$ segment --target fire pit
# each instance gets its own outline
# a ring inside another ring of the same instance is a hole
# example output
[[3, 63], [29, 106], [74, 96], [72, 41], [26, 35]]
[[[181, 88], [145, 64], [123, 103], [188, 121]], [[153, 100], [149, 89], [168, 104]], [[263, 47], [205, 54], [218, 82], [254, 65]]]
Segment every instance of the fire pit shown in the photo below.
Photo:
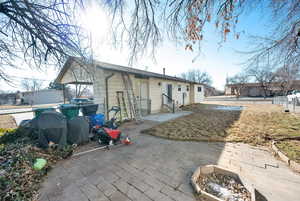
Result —
[[266, 200], [260, 193], [250, 185], [242, 181], [239, 175], [229, 170], [220, 167], [215, 165], [206, 165], [208, 166], [199, 167], [194, 173], [191, 180], [193, 186], [198, 195], [204, 200], [219, 201], [251, 201]]

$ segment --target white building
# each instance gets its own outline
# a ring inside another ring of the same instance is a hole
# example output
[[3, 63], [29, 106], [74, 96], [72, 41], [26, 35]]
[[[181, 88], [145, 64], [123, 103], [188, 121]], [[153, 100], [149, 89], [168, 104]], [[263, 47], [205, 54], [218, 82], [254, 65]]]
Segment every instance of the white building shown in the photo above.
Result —
[[64, 101], [63, 98], [63, 92], [62, 90], [48, 89], [43, 89], [45, 90], [33, 91], [25, 92], [21, 92], [21, 97], [23, 105], [24, 104], [35, 105], [40, 104], [44, 104], [61, 103]]
[[64, 84], [92, 84], [94, 93], [94, 102], [100, 105], [98, 112], [106, 112], [108, 108], [119, 105], [118, 100], [118, 94], [123, 93], [125, 102], [128, 108], [128, 102], [124, 80], [123, 81], [124, 75], [129, 76], [132, 86], [134, 94], [139, 103], [144, 114], [155, 113], [159, 112], [163, 109], [172, 109], [173, 105], [177, 108], [183, 105], [202, 102], [204, 98], [204, 87], [202, 84], [185, 80], [181, 78], [151, 72], [128, 67], [121, 66], [102, 62], [95, 61], [91, 64], [86, 63], [77, 58], [70, 57], [56, 79], [56, 82]]

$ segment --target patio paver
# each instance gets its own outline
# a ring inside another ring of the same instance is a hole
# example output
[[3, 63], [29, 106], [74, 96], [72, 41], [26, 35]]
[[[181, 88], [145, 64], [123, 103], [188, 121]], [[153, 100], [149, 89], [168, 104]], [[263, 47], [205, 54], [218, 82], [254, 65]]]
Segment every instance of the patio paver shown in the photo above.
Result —
[[[243, 144], [195, 142], [172, 141], [151, 136], [139, 134], [140, 130], [153, 126], [156, 122], [146, 121], [142, 124], [136, 125], [129, 125], [122, 129], [124, 133], [131, 135], [135, 144], [112, 149], [108, 151], [97, 151], [61, 162], [50, 172], [40, 191], [40, 201], [57, 201], [70, 200], [75, 201], [79, 200], [84, 201], [175, 201], [193, 201], [197, 199], [194, 196], [192, 188], [189, 182], [193, 171], [200, 165], [217, 164], [238, 172], [248, 178], [260, 192], [270, 200], [274, 201], [278, 200], [295, 200], [299, 199], [300, 176], [292, 171], [283, 163], [275, 159], [268, 151]], [[276, 166], [279, 165], [279, 168], [269, 166], [265, 169], [265, 164]]]

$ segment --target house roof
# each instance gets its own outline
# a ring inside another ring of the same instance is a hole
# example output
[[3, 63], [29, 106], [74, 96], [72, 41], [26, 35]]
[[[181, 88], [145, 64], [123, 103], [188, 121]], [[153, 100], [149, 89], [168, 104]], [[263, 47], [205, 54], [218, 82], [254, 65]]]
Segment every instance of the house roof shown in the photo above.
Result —
[[[163, 79], [176, 81], [189, 83], [200, 84], [202, 83], [200, 83], [191, 81], [181, 78], [173, 76], [166, 75], [152, 72], [124, 66], [108, 63], [97, 61], [93, 61], [97, 68], [99, 68], [103, 69], [117, 72], [134, 74], [135, 75], [145, 77], [151, 77]], [[74, 61], [77, 62], [81, 63], [83, 65], [88, 63], [83, 61], [82, 59], [74, 57], [69, 57], [69, 58], [64, 65], [62, 69], [58, 75], [55, 81], [56, 82], [60, 82], [62, 78]]]

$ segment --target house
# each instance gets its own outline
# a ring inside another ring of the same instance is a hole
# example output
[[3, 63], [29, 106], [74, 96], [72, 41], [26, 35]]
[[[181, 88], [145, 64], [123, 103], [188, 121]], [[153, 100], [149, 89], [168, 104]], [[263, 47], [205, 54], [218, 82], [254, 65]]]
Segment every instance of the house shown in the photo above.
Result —
[[15, 105], [19, 103], [20, 103], [20, 97], [19, 93], [2, 93], [4, 94], [0, 94], [0, 105]]
[[267, 95], [265, 96], [285, 95], [286, 91], [296, 90], [300, 90], [300, 81], [298, 80], [293, 80], [288, 87], [286, 83], [274, 82], [268, 84], [264, 87], [259, 83], [253, 83], [233, 84], [227, 84], [225, 87], [225, 95], [237, 95], [238, 91], [239, 91], [240, 96], [251, 97], [261, 97]]
[[55, 82], [63, 84], [72, 84], [93, 85], [94, 102], [99, 105], [98, 112], [104, 113], [113, 106], [122, 106], [125, 102], [125, 108], [128, 112], [128, 104], [130, 104], [125, 86], [124, 76], [128, 76], [132, 86], [133, 92], [144, 116], [150, 113], [157, 113], [165, 109], [171, 109], [174, 104], [175, 108], [192, 103], [198, 103], [204, 100], [204, 86], [199, 83], [193, 82], [180, 78], [166, 75], [165, 73], [161, 74], [151, 72], [123, 66], [96, 61], [91, 62], [86, 62], [78, 58], [70, 57], [66, 62], [56, 79]]
[[205, 97], [211, 96], [215, 96], [222, 95], [225, 93], [221, 91], [220, 91], [209, 85], [205, 84], [204, 83], [205, 93]]
[[59, 103], [63, 102], [63, 92], [62, 90], [48, 89], [42, 89], [44, 90], [33, 91], [19, 92], [14, 93], [0, 94], [0, 105], [20, 105], [25, 104], [29, 105], [46, 104]]
[[23, 104], [27, 104], [32, 105], [43, 104], [62, 103], [64, 99], [63, 98], [63, 92], [62, 90], [50, 89], [42, 89], [44, 90], [33, 91], [21, 92], [22, 105]]

